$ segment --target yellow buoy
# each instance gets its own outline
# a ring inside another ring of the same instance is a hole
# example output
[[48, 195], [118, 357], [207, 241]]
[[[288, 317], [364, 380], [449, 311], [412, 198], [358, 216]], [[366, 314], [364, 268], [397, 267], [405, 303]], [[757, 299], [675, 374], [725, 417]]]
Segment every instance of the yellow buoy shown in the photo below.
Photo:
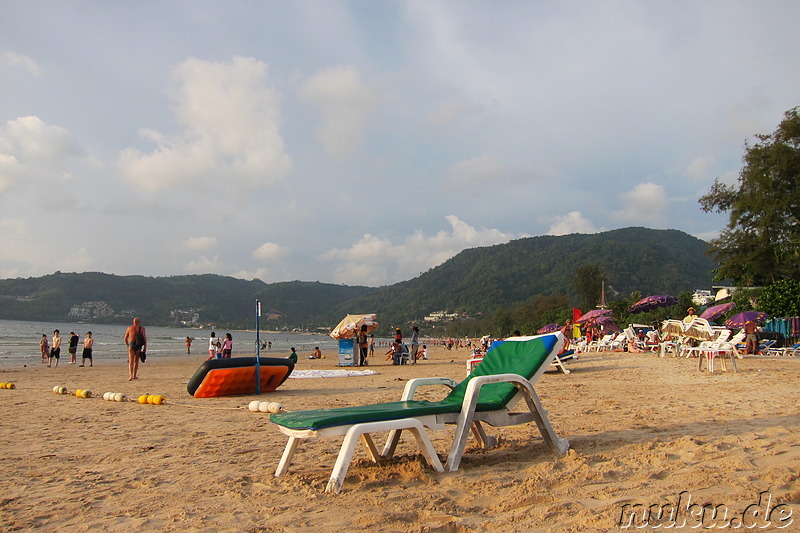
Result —
[[75, 396], [80, 398], [82, 397], [83, 389], [77, 389], [74, 394]]
[[160, 395], [156, 395], [153, 399], [153, 404], [156, 405], [161, 405], [163, 404], [165, 399], [164, 396]]
[[14, 383], [7, 383], [6, 386], [7, 389], [15, 389], [16, 387]]
[[148, 402], [148, 395], [140, 395], [138, 398], [138, 403], [143, 404], [147, 404]]

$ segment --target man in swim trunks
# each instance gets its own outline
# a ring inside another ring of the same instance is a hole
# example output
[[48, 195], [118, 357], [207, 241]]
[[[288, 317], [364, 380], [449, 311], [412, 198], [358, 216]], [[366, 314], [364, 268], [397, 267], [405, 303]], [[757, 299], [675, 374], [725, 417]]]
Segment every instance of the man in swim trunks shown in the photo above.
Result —
[[[133, 319], [132, 325], [127, 328], [124, 338], [124, 342], [128, 348], [129, 377], [129, 381], [138, 380], [138, 376], [139, 356], [146, 348], [147, 341], [145, 328], [141, 324], [139, 317]], [[136, 346], [135, 340], [138, 333], [142, 336], [143, 342], [141, 346]]]
[[55, 330], [52, 341], [52, 347], [50, 352], [50, 356], [48, 362], [48, 367], [51, 367], [53, 359], [55, 359], [55, 366], [57, 368], [60, 357], [60, 347], [62, 340], [59, 334], [59, 330]]
[[82, 362], [80, 366], [83, 367], [85, 366], [85, 360], [89, 359], [90, 363], [90, 367], [93, 366], [93, 362], [92, 351], [93, 343], [92, 332], [90, 331], [86, 333], [86, 337], [83, 342]]

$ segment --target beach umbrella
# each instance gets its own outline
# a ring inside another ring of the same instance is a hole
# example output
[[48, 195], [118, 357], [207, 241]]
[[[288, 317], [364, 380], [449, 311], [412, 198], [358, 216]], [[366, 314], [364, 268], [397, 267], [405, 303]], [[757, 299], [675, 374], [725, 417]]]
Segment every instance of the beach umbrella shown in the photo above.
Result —
[[599, 317], [604, 316], [610, 315], [613, 311], [609, 309], [595, 309], [584, 314], [574, 322], [578, 324], [595, 322]]
[[734, 328], [743, 328], [746, 323], [752, 321], [758, 323], [765, 321], [769, 317], [766, 312], [754, 311], [744, 311], [746, 312], [739, 313], [728, 319], [725, 323], [726, 326]]
[[735, 307], [735, 303], [731, 302], [726, 303], [708, 307], [700, 316], [700, 318], [704, 318], [708, 320], [713, 320], [721, 316], [730, 310]]
[[611, 316], [605, 315], [595, 320], [595, 324], [602, 326], [604, 331], [610, 331], [616, 333], [622, 331], [620, 327], [613, 321]]
[[629, 313], [636, 313], [650, 311], [654, 309], [671, 306], [677, 304], [679, 300], [675, 297], [670, 295], [651, 295], [640, 300], [627, 309]]
[[561, 325], [554, 323], [550, 323], [540, 328], [536, 333], [538, 334], [542, 334], [554, 332], [559, 330], [563, 327]]
[[356, 314], [354, 315], [348, 315], [328, 334], [334, 339], [347, 339], [355, 337], [360, 331], [362, 325], [366, 325], [368, 334], [374, 332], [378, 327], [376, 320], [377, 316], [374, 314]]

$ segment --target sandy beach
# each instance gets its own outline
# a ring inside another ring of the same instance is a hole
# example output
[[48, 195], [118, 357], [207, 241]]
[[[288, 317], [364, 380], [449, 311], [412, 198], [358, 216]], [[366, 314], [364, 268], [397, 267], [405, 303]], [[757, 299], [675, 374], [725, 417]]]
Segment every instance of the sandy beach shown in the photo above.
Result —
[[[499, 438], [499, 446], [483, 451], [470, 442], [459, 472], [437, 473], [428, 468], [411, 439], [404, 437], [395, 459], [375, 466], [359, 448], [340, 495], [323, 493], [341, 442], [334, 438], [302, 443], [287, 476], [277, 479], [273, 476], [286, 440], [266, 414], [247, 411], [248, 402], [257, 399], [281, 402], [289, 410], [351, 405], [398, 400], [407, 378], [444, 375], [461, 381], [468, 351], [433, 347], [430, 360], [415, 366], [392, 366], [380, 356], [368, 367], [378, 375], [313, 379], [290, 379], [273, 394], [200, 399], [189, 396], [185, 384], [202, 361], [202, 355], [150, 358], [140, 369], [141, 380], [129, 383], [124, 363], [99, 361], [91, 368], [62, 363], [56, 370], [40, 366], [0, 369], [0, 382], [15, 382], [17, 389], [0, 391], [0, 469], [4, 486], [0, 500], [1, 530], [82, 531], [345, 531], [616, 531], [625, 528], [627, 512], [652, 506], [668, 508], [686, 502], [726, 509], [730, 520], [747, 510], [764, 530], [799, 531], [800, 523], [800, 359], [751, 357], [739, 360], [739, 373], [697, 372], [697, 359], [659, 358], [655, 355], [612, 352], [586, 354], [570, 365], [571, 375], [546, 373], [536, 387], [557, 434], [570, 440], [571, 449], [563, 459], [550, 454], [534, 425], [488, 429]], [[129, 395], [164, 394], [168, 402], [159, 406], [53, 394], [54, 385]], [[452, 434], [452, 429], [430, 433], [440, 457], [445, 459]], [[334, 369], [337, 359], [309, 360], [303, 352], [297, 369]], [[439, 398], [444, 390], [428, 389], [427, 399]], [[720, 514], [704, 524], [724, 525]]]

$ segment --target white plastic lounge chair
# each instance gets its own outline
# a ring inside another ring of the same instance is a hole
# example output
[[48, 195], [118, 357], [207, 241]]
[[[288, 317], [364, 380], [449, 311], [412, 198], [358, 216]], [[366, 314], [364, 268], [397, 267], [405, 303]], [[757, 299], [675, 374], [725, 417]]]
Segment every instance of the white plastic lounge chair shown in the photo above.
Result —
[[[325, 492], [338, 493], [344, 481], [357, 441], [361, 440], [373, 462], [393, 455], [403, 430], [411, 431], [430, 466], [437, 471], [454, 471], [458, 469], [470, 430], [485, 449], [493, 445], [497, 440], [485, 434], [482, 422], [497, 427], [535, 422], [550, 450], [564, 456], [569, 447], [568, 441], [557, 437], [533, 387], [563, 345], [563, 335], [558, 332], [534, 337], [518, 337], [508, 340], [489, 352], [468, 378], [458, 384], [449, 378], [422, 378], [409, 380], [399, 402], [332, 409], [324, 409], [274, 414], [270, 418], [289, 439], [275, 474], [278, 478], [286, 473], [300, 439], [336, 436], [345, 437]], [[455, 424], [456, 430], [445, 468], [441, 464], [424, 429], [443, 430], [446, 424]], [[419, 386], [432, 384], [445, 385], [452, 389], [443, 400], [436, 402], [412, 399]], [[390, 431], [382, 453], [378, 452], [369, 434], [378, 431]], [[524, 400], [528, 411], [510, 412], [520, 399]]]
[[800, 355], [800, 342], [790, 347], [775, 348], [771, 347], [767, 350], [768, 355], [783, 356], [796, 356]]

